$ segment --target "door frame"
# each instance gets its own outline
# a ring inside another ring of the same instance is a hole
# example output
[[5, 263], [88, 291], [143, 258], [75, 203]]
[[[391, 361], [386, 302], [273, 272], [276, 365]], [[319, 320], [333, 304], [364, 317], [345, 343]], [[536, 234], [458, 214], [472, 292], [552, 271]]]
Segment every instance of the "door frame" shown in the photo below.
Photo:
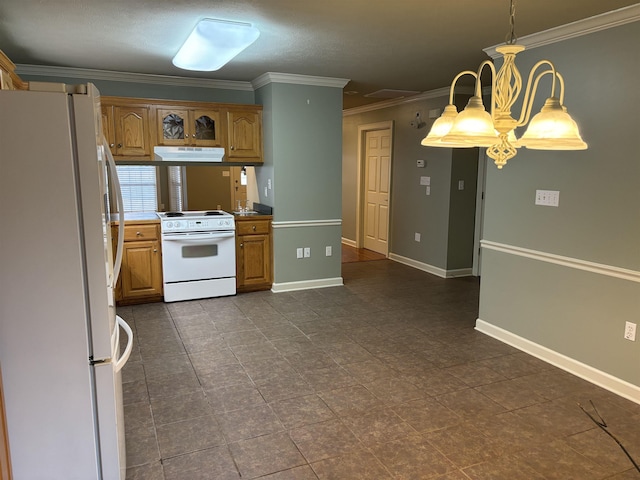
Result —
[[485, 198], [486, 182], [486, 176], [488, 165], [488, 158], [483, 147], [479, 149], [477, 185], [476, 196], [476, 209], [475, 218], [472, 275], [477, 277], [481, 277], [481, 266], [482, 262], [481, 241], [483, 239], [484, 217]]
[[366, 182], [364, 177], [366, 170], [366, 133], [372, 131], [383, 130], [390, 129], [390, 159], [389, 212], [389, 217], [387, 237], [389, 240], [387, 258], [391, 252], [391, 242], [390, 233], [392, 221], [391, 220], [393, 161], [394, 125], [394, 120], [386, 121], [362, 125], [358, 126], [357, 163], [357, 184], [356, 189], [357, 193], [356, 216], [356, 248], [363, 248], [364, 242], [364, 214], [366, 190]]

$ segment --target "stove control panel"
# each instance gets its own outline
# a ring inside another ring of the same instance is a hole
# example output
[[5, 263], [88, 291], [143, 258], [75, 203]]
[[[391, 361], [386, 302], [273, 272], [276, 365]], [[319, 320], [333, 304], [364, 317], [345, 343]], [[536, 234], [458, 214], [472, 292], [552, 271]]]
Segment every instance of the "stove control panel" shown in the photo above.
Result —
[[227, 230], [234, 229], [234, 223], [233, 219], [226, 218], [218, 219], [180, 219], [162, 220], [162, 230], [175, 232], [184, 231], [206, 231]]

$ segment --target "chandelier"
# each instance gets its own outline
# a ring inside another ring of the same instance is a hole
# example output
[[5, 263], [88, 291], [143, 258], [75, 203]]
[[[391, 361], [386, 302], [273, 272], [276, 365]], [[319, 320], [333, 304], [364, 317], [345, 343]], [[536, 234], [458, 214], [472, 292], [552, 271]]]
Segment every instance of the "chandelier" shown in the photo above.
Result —
[[[496, 49], [503, 57], [503, 62], [498, 72], [491, 60], [484, 61], [476, 72], [463, 70], [454, 79], [450, 88], [449, 103], [421, 143], [425, 146], [455, 148], [486, 147], [486, 152], [500, 170], [516, 154], [519, 147], [543, 150], [584, 150], [588, 145], [582, 140], [576, 122], [572, 119], [563, 103], [564, 97], [564, 79], [549, 60], [542, 60], [536, 63], [530, 71], [524, 94], [519, 119], [512, 118], [511, 109], [522, 92], [522, 77], [515, 64], [515, 56], [526, 47], [516, 44], [517, 38], [514, 33], [515, 17], [514, 1], [510, 0], [510, 31], [505, 44]], [[474, 94], [463, 111], [459, 113], [453, 103], [455, 85], [460, 78], [469, 75], [475, 78]], [[547, 75], [552, 75], [551, 94], [540, 111], [530, 120], [533, 102], [541, 79]], [[481, 73], [485, 67], [491, 72], [490, 113], [485, 109], [482, 98]], [[524, 134], [518, 139], [515, 134], [515, 128], [529, 124]]]

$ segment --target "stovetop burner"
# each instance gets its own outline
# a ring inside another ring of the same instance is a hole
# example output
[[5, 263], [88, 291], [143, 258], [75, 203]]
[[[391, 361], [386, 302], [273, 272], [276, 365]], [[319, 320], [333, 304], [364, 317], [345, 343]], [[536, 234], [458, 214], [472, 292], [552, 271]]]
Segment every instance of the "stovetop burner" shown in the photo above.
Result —
[[165, 215], [167, 217], [180, 217], [184, 216], [184, 213], [182, 212], [166, 212]]
[[225, 213], [220, 211], [208, 211], [204, 212], [205, 217], [206, 216], [218, 216], [225, 215]]

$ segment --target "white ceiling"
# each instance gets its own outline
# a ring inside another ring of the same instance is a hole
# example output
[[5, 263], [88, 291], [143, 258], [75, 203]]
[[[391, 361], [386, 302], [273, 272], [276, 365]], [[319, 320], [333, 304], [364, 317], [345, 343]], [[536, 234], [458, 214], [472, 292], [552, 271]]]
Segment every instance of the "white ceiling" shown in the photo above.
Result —
[[[509, 0], [503, 0], [180, 0], [1, 0], [0, 5], [0, 47], [15, 64], [58, 66], [224, 80], [251, 81], [267, 72], [274, 72], [350, 79], [344, 92], [359, 92], [355, 95], [345, 95], [345, 108], [381, 100], [362, 96], [381, 89], [425, 91], [448, 86], [455, 74], [464, 69], [474, 69], [487, 58], [482, 49], [503, 42], [509, 30]], [[173, 67], [171, 59], [198, 20], [204, 17], [253, 23], [262, 33], [254, 44], [217, 72], [189, 72]], [[637, 0], [516, 0], [516, 35], [523, 36], [637, 3]]]

